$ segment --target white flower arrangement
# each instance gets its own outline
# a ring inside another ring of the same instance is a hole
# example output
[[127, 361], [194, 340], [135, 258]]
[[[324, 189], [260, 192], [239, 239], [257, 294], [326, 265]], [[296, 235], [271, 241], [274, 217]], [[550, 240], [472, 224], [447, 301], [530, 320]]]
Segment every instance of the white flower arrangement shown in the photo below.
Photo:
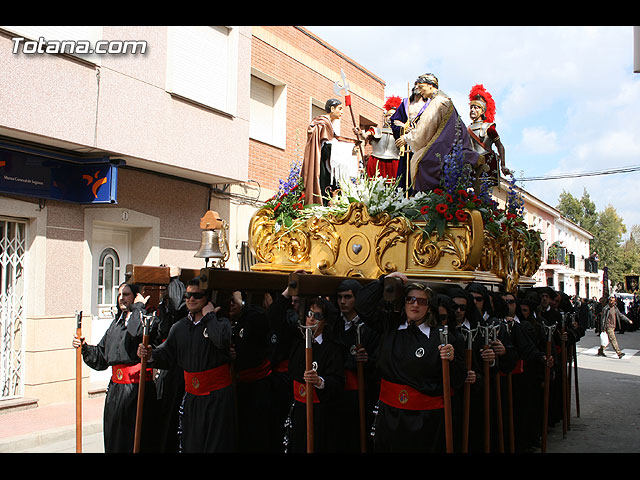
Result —
[[362, 175], [358, 178], [338, 179], [338, 188], [330, 199], [327, 206], [316, 205], [308, 206], [304, 209], [302, 215], [308, 218], [313, 216], [320, 217], [328, 214], [339, 215], [346, 213], [351, 203], [361, 203], [365, 205], [370, 215], [374, 216], [384, 212], [392, 217], [403, 216], [408, 210], [415, 209], [427, 194], [420, 192], [411, 197], [407, 197], [405, 192], [398, 185], [398, 180], [391, 181], [386, 178], [379, 176], [371, 178], [366, 175]]

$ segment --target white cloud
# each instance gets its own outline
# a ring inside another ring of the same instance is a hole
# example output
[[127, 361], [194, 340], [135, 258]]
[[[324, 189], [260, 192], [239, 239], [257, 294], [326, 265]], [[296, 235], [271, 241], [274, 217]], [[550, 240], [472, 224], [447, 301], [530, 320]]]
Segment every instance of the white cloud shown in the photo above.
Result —
[[548, 154], [555, 153], [559, 150], [557, 140], [557, 136], [556, 132], [550, 131], [543, 127], [527, 127], [522, 130], [522, 140], [519, 146], [519, 151], [525, 154]]

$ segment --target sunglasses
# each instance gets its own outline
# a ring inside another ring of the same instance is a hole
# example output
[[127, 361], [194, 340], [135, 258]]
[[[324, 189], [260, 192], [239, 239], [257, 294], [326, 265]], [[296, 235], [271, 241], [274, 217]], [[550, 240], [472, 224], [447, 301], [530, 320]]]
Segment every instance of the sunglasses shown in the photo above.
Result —
[[201, 299], [207, 294], [204, 292], [187, 292], [184, 294], [184, 298], [187, 299], [193, 298], [197, 299]]
[[313, 318], [318, 321], [323, 319], [324, 317], [323, 313], [321, 312], [314, 312], [310, 310], [307, 313], [307, 317], [309, 318]]
[[427, 298], [420, 298], [413, 296], [408, 296], [404, 299], [406, 304], [411, 304], [416, 303], [420, 306], [427, 306], [429, 301]]
[[474, 301], [477, 302], [483, 301], [485, 299], [481, 296], [473, 296]]
[[457, 310], [466, 311], [466, 305], [462, 304], [457, 304], [454, 306], [454, 310]]
[[508, 304], [512, 304], [516, 303], [515, 300], [511, 299], [509, 299], [505, 300], [505, 303]]

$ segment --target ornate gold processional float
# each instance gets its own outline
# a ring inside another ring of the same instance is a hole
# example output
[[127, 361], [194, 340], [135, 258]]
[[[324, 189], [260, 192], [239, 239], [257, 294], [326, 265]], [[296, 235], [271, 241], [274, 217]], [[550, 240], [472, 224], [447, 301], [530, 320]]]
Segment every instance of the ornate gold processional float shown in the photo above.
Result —
[[[469, 95], [472, 124], [466, 129], [449, 98], [438, 90], [438, 80], [433, 74], [419, 76], [415, 85], [422, 97], [432, 99], [428, 111], [439, 111], [442, 115], [428, 116], [417, 127], [407, 120], [401, 133], [420, 130], [420, 125], [435, 125], [432, 135], [415, 159], [411, 159], [403, 134], [400, 150], [411, 178], [410, 185], [400, 186], [400, 180], [380, 176], [378, 163], [366, 173], [335, 174], [333, 190], [318, 204], [311, 204], [305, 194], [303, 170], [313, 184], [309, 192], [324, 191], [317, 184], [319, 144], [318, 139], [327, 123], [336, 117], [338, 100], [329, 100], [326, 107], [327, 115], [316, 117], [310, 126], [304, 161], [292, 164], [287, 180], [281, 180], [278, 193], [253, 215], [249, 229], [249, 244], [258, 263], [252, 266], [252, 271], [273, 272], [292, 272], [300, 270], [313, 274], [347, 277], [375, 278], [395, 272], [401, 272], [411, 279], [465, 282], [477, 281], [515, 292], [518, 286], [534, 286], [533, 276], [541, 264], [541, 235], [527, 226], [524, 217], [523, 201], [512, 174], [503, 208], [494, 197], [491, 190], [503, 188], [499, 172], [510, 173], [505, 166], [504, 149], [495, 130], [495, 101], [482, 85], [474, 85]], [[390, 113], [400, 107], [399, 97], [389, 97], [385, 107], [384, 126], [394, 148], [391, 124], [398, 125]], [[342, 71], [342, 85], [339, 81], [333, 86], [336, 94], [345, 96], [345, 105], [351, 107], [348, 83]], [[438, 181], [426, 183], [419, 172], [425, 163], [429, 175], [434, 175], [440, 162]], [[332, 169], [334, 162], [333, 145], [331, 152]], [[492, 149], [492, 144], [498, 148], [497, 155]]]
[[479, 191], [459, 183], [448, 191], [442, 188], [408, 197], [396, 184], [382, 177], [370, 178], [365, 176], [341, 182], [328, 206], [302, 204], [303, 191], [298, 165], [293, 165], [287, 181], [280, 181], [280, 191], [252, 216], [249, 229], [249, 245], [258, 262], [251, 267], [254, 272], [290, 272], [301, 270], [313, 274], [353, 277], [374, 278], [394, 272], [402, 272], [409, 278], [429, 281], [480, 282], [514, 292], [518, 286], [534, 286], [533, 276], [541, 264], [541, 247], [539, 233], [529, 228], [523, 220], [522, 201], [514, 187], [510, 185], [505, 208], [500, 208], [489, 192], [490, 179], [480, 176]]

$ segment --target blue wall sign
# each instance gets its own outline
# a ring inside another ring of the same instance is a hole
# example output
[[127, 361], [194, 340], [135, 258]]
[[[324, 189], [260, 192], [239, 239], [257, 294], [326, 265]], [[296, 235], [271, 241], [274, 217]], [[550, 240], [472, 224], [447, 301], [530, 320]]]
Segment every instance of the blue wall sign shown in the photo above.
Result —
[[117, 203], [117, 183], [118, 165], [123, 162], [116, 160], [111, 160], [108, 156], [87, 158], [62, 155], [24, 147], [8, 146], [0, 143], [0, 192], [84, 204]]

